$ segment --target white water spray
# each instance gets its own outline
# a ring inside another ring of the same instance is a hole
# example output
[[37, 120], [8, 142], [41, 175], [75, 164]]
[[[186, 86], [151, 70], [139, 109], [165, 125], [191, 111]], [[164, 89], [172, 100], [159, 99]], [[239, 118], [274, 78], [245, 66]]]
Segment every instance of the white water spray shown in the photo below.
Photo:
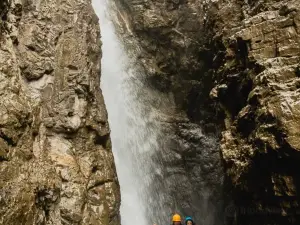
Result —
[[[129, 25], [123, 15], [119, 14], [117, 19], [115, 14], [111, 17], [109, 13], [117, 13], [108, 5], [109, 0], [94, 0], [93, 4], [100, 21], [102, 48], [103, 55], [102, 60], [102, 70], [101, 87], [108, 112], [108, 118], [111, 130], [112, 147], [115, 159], [116, 167], [121, 189], [121, 225], [150, 225], [155, 222], [159, 225], [169, 223], [173, 213], [177, 212], [184, 216], [195, 215], [197, 221], [207, 225], [222, 224], [215, 219], [214, 205], [209, 202], [209, 197], [212, 193], [202, 180], [207, 176], [200, 177], [203, 168], [201, 166], [217, 164], [214, 158], [218, 150], [214, 138], [208, 138], [203, 135], [200, 127], [192, 124], [186, 124], [187, 120], [180, 121], [180, 117], [173, 108], [175, 104], [171, 100], [173, 98], [149, 88], [144, 83], [142, 74], [138, 73], [135, 60], [129, 58], [129, 54], [135, 54], [138, 49], [130, 49], [130, 53], [125, 50], [123, 43], [116, 34], [115, 27], [113, 21], [117, 23], [119, 19], [124, 20], [125, 28], [131, 33]], [[181, 137], [175, 135], [171, 124], [175, 122], [169, 119], [175, 114], [177, 126], [181, 126], [181, 135], [192, 137], [199, 142], [196, 148], [185, 139], [175, 140]], [[196, 155], [186, 156], [186, 160], [190, 159], [195, 161], [196, 156], [199, 163], [193, 163], [191, 171], [186, 171], [183, 165], [183, 153], [190, 150], [191, 147]], [[202, 184], [197, 183], [198, 190], [193, 185], [189, 176], [193, 176], [195, 173], [198, 177], [198, 181]], [[127, 42], [134, 41], [134, 37], [130, 37]]]
[[[159, 150], [157, 139], [160, 132], [159, 125], [157, 121], [159, 115], [153, 106], [153, 101], [157, 105], [162, 105], [162, 95], [150, 90], [143, 85], [128, 58], [122, 44], [115, 33], [115, 29], [113, 24], [109, 15], [109, 9], [107, 0], [94, 0], [93, 4], [100, 21], [103, 58], [102, 59], [102, 70], [101, 85], [108, 113], [108, 118], [111, 130], [112, 146], [119, 180], [121, 189], [121, 221], [122, 225], [130, 225], [134, 224], [147, 225], [158, 221], [148, 221], [152, 213], [148, 211], [151, 198], [150, 190], [149, 186], [153, 183], [154, 174], [159, 175], [161, 172], [159, 166], [155, 166], [151, 161], [154, 153]], [[162, 210], [158, 203], [155, 209], [163, 214]]]

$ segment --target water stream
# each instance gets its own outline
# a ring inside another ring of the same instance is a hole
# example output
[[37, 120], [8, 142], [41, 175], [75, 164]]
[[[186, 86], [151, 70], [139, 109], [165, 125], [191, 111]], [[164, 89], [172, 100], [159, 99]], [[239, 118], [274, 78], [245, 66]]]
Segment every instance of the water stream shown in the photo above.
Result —
[[[159, 175], [161, 172], [159, 166], [154, 164], [153, 160], [155, 152], [159, 151], [158, 140], [160, 133], [159, 123], [156, 122], [159, 116], [155, 105], [162, 105], [163, 101], [162, 96], [154, 91], [147, 88], [140, 79], [125, 51], [122, 44], [115, 33], [115, 29], [110, 17], [107, 2], [106, 0], [95, 0], [93, 4], [100, 21], [103, 58], [102, 56], [102, 66], [101, 87], [108, 112], [108, 118], [111, 130], [112, 146], [119, 180], [121, 189], [121, 221], [122, 225], [130, 225], [134, 224], [147, 225], [158, 221], [149, 221], [153, 210], [158, 211], [163, 215], [163, 211], [159, 203], [157, 203], [155, 209], [149, 209], [152, 197], [150, 186], [153, 184], [154, 174]], [[155, 189], [162, 193], [167, 190], [162, 190], [160, 186]]]
[[[108, 4], [109, 0], [94, 0], [93, 5], [100, 20], [102, 47], [102, 66], [101, 87], [108, 113], [108, 118], [111, 130], [112, 147], [115, 159], [116, 167], [121, 189], [121, 205], [120, 212], [122, 225], [150, 225], [154, 223], [160, 225], [170, 223], [171, 215], [176, 212], [184, 216], [195, 215], [198, 224], [213, 225], [221, 224], [215, 218], [215, 203], [210, 200], [214, 192], [211, 184], [207, 184], [207, 180], [216, 179], [218, 184], [218, 173], [210, 172], [222, 167], [218, 164], [218, 149], [214, 138], [209, 138], [204, 135], [198, 125], [192, 125], [185, 119], [175, 122], [169, 119], [175, 114], [173, 98], [146, 86], [143, 79], [144, 75], [141, 71], [137, 69], [134, 54], [139, 49], [130, 49], [130, 53], [126, 51], [123, 42], [117, 34], [113, 21], [117, 22], [116, 18]], [[191, 137], [198, 142], [194, 145], [179, 135]], [[174, 124], [180, 134], [174, 134]], [[188, 166], [183, 161], [190, 162]], [[176, 115], [175, 117], [180, 120], [180, 116]], [[192, 150], [192, 154], [188, 153]]]

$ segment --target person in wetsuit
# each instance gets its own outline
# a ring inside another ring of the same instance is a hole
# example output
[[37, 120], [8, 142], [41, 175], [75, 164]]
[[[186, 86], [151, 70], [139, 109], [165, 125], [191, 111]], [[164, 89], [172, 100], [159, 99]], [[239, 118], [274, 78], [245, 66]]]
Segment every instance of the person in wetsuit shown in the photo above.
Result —
[[193, 221], [192, 217], [186, 217], [185, 220], [185, 225], [195, 225], [194, 221]]
[[172, 218], [172, 225], [182, 225], [181, 218], [179, 214], [174, 214]]
[[[178, 214], [174, 214], [172, 218], [172, 225], [183, 225], [181, 220], [181, 216]], [[154, 224], [152, 225], [157, 225], [155, 224]]]

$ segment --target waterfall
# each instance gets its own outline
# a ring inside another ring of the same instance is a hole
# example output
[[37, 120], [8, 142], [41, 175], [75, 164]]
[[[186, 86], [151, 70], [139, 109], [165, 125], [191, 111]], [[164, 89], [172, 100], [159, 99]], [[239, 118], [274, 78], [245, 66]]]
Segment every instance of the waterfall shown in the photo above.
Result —
[[[100, 21], [102, 48], [103, 55], [102, 60], [102, 67], [101, 86], [108, 114], [108, 118], [111, 130], [112, 147], [115, 159], [116, 167], [121, 189], [121, 221], [122, 225], [130, 225], [134, 224], [147, 225], [154, 223], [161, 223], [158, 221], [149, 221], [153, 210], [160, 212], [163, 216], [163, 210], [159, 202], [154, 204], [150, 186], [153, 184], [154, 174], [161, 176], [161, 172], [160, 167], [155, 165], [153, 161], [153, 156], [155, 152], [159, 151], [158, 140], [160, 134], [160, 130], [158, 120], [159, 115], [155, 106], [157, 104], [161, 108], [165, 101], [162, 95], [144, 86], [137, 73], [131, 65], [130, 61], [122, 44], [115, 33], [115, 29], [110, 17], [108, 8], [108, 2], [105, 0], [96, 0], [92, 3]], [[163, 193], [162, 186], [155, 189]], [[149, 205], [156, 205], [155, 209], [149, 209]]]
[[94, 0], [93, 4], [100, 21], [102, 48], [103, 55], [102, 60], [102, 69], [101, 86], [108, 114], [108, 118], [111, 130], [112, 148], [114, 155], [121, 191], [121, 205], [120, 212], [122, 225], [129, 225], [133, 224], [148, 225], [155, 223], [159, 225], [170, 223], [171, 215], [176, 212], [184, 216], [193, 216], [197, 218], [197, 224], [214, 225], [222, 224], [217, 218], [221, 203], [212, 200], [215, 194], [219, 195], [221, 188], [221, 168], [217, 143], [215, 137], [206, 137], [203, 133], [201, 127], [188, 121], [185, 116], [179, 115], [174, 106], [173, 97], [153, 89], [145, 85], [144, 74], [137, 67], [135, 55], [139, 50], [134, 48], [134, 38], [127, 37], [126, 41], [131, 43], [130, 53], [126, 50], [123, 42], [117, 34], [113, 21], [117, 22], [116, 18], [110, 14], [116, 12], [108, 6], [109, 0]]

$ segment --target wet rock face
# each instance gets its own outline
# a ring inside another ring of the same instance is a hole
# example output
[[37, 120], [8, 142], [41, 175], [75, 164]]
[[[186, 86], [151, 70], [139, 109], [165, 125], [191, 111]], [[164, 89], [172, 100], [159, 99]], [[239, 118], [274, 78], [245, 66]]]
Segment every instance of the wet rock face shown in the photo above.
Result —
[[[116, 0], [118, 6], [121, 12], [121, 21], [125, 22], [128, 33], [138, 36], [138, 44], [144, 51], [137, 56], [148, 73], [148, 82], [157, 89], [166, 92], [171, 92], [175, 97], [176, 105], [180, 108], [184, 108], [187, 115], [190, 120], [197, 123], [205, 118], [208, 121], [219, 121], [215, 114], [222, 113], [217, 110], [212, 114], [215, 108], [210, 105], [207, 97], [209, 92], [213, 87], [213, 83], [211, 75], [209, 71], [218, 61], [213, 57], [214, 49], [208, 49], [216, 46], [202, 46], [205, 44], [210, 45], [210, 43], [206, 43], [206, 38], [213, 31], [203, 32], [203, 30], [208, 24], [205, 19], [206, 15], [206, 5], [200, 1], [188, 1], [184, 0], [172, 1], [129, 1], [131, 0], [120, 1]], [[209, 131], [215, 131], [215, 125], [206, 123], [201, 126]], [[196, 108], [194, 102], [198, 103]]]
[[[149, 203], [149, 219], [159, 218], [160, 223], [169, 223], [171, 214], [176, 211], [197, 218], [197, 224], [220, 224], [223, 220], [222, 208], [223, 204], [222, 190], [223, 176], [223, 171], [216, 132], [218, 121], [224, 121], [215, 115], [223, 112], [214, 109], [208, 94], [214, 86], [208, 70], [212, 66], [208, 63], [212, 54], [209, 49], [201, 49], [205, 39], [200, 28], [203, 28], [204, 18], [198, 16], [203, 10], [203, 3], [182, 1], [115, 1], [119, 14], [118, 27], [129, 52], [140, 64], [143, 68], [141, 74], [146, 73], [145, 82], [152, 88], [161, 91], [162, 96], [169, 95], [175, 104], [167, 108], [157, 107], [163, 119], [161, 123], [162, 134], [157, 141], [161, 151], [154, 158], [157, 165], [162, 165], [163, 169], [158, 174], [154, 171], [154, 182], [149, 188], [153, 188], [153, 199]], [[155, 190], [156, 186], [163, 187], [163, 190]], [[167, 214], [169, 218], [162, 218], [162, 214]], [[157, 208], [162, 208], [164, 212], [157, 210]], [[207, 63], [200, 58], [207, 59]], [[155, 104], [148, 104], [155, 108]], [[162, 99], [157, 99], [158, 103]]]
[[[142, 51], [138, 58], [147, 72], [148, 78], [152, 86], [164, 92], [173, 94], [177, 109], [185, 113], [189, 126], [184, 126], [190, 131], [197, 125], [203, 129], [205, 134], [220, 134], [220, 143], [221, 155], [226, 174], [225, 192], [232, 201], [225, 210], [227, 224], [299, 224], [299, 203], [300, 179], [298, 174], [300, 157], [299, 148], [299, 81], [300, 38], [299, 34], [300, 24], [300, 4], [299, 0], [240, 1], [236, 0], [194, 1], [144, 1], [116, 0], [120, 13], [120, 20], [125, 22], [124, 33], [135, 37]], [[188, 133], [183, 140], [174, 135], [174, 139], [185, 145], [176, 145], [181, 157], [186, 146], [190, 150], [189, 154], [196, 164], [201, 165], [210, 163], [214, 157], [206, 161], [196, 157], [201, 141], [193, 139], [192, 132], [186, 132], [177, 123], [173, 123], [177, 134], [181, 137]], [[202, 176], [199, 170], [193, 178], [199, 181]]]
[[58, 225], [77, 224], [119, 224], [119, 210], [120, 198], [119, 189], [110, 142], [106, 112], [99, 82], [101, 49], [98, 21], [89, 1], [84, 2], [73, 0], [60, 2], [54, 1], [12, 1], [1, 1], [0, 40], [0, 167], [0, 224], [54, 224]]

